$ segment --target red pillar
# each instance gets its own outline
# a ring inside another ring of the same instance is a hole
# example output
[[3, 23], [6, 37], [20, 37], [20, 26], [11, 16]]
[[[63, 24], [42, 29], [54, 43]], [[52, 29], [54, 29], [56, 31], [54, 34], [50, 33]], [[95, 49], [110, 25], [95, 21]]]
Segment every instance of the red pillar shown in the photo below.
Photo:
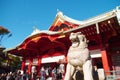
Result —
[[106, 71], [110, 71], [109, 62], [107, 53], [105, 49], [103, 50], [101, 50], [102, 58], [103, 66], [104, 70], [106, 73], [104, 74], [109, 75], [110, 73]]
[[38, 76], [40, 73], [40, 68], [41, 62], [41, 58], [39, 56], [38, 61], [38, 65], [37, 70]]
[[29, 75], [31, 73], [32, 61], [34, 60], [30, 59], [29, 60], [28, 71]]
[[25, 66], [25, 59], [23, 59], [22, 62], [21, 70], [23, 70], [24, 72]]

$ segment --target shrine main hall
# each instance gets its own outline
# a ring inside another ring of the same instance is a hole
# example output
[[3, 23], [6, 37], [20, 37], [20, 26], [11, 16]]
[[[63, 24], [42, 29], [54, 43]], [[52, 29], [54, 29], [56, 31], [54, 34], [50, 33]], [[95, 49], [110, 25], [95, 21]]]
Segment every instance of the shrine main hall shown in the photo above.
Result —
[[[86, 36], [87, 40], [89, 40], [88, 47], [90, 51], [90, 54], [92, 58], [93, 62], [93, 66], [96, 66], [97, 69], [101, 68], [104, 70], [105, 74], [108, 74], [107, 71], [120, 71], [120, 7], [116, 7], [116, 8], [112, 10], [107, 12], [85, 20], [81, 21], [76, 20], [69, 17], [65, 15], [60, 11], [58, 11], [52, 24], [49, 28], [48, 30], [40, 30], [36, 28], [35, 28], [31, 34], [24, 39], [22, 43], [13, 48], [4, 50], [6, 52], [10, 54], [22, 57], [21, 69], [24, 71], [27, 69], [29, 74], [30, 73], [31, 73], [34, 66], [38, 73], [39, 72], [41, 67], [44, 66], [49, 66], [53, 67], [57, 65], [64, 64], [66, 67], [67, 61], [67, 54], [68, 50], [71, 45], [71, 40], [70, 42], [69, 37], [70, 33], [75, 32], [80, 32]], [[120, 72], [119, 72], [115, 74], [119, 76], [120, 76]]]

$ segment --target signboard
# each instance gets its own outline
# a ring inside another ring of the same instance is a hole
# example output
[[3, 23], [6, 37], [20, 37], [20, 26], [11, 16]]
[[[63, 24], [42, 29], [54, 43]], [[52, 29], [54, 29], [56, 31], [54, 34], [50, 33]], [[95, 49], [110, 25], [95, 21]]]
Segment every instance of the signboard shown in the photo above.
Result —
[[59, 62], [60, 59], [64, 59], [66, 57], [63, 55], [59, 56], [56, 56], [52, 57], [42, 58], [42, 62], [40, 63], [48, 63], [55, 62]]
[[37, 65], [38, 63], [38, 58], [34, 58], [33, 61], [33, 65]]

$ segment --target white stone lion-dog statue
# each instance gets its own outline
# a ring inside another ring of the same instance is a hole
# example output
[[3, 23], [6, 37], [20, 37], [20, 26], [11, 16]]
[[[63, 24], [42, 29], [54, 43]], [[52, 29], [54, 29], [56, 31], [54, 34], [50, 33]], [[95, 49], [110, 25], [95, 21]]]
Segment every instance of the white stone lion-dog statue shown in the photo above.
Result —
[[[73, 80], [73, 76], [77, 73], [75, 72], [79, 70], [81, 71], [82, 70], [84, 76], [84, 80], [93, 80], [93, 74], [92, 76], [93, 72], [92, 61], [89, 53], [88, 44], [87, 45], [88, 41], [85, 36], [86, 35], [84, 35], [80, 32], [76, 32], [78, 33], [71, 33], [69, 39], [71, 40], [72, 44], [69, 49], [68, 52], [67, 57], [68, 61], [66, 69], [66, 71], [65, 75], [64, 80]], [[76, 80], [75, 77], [74, 80]]]

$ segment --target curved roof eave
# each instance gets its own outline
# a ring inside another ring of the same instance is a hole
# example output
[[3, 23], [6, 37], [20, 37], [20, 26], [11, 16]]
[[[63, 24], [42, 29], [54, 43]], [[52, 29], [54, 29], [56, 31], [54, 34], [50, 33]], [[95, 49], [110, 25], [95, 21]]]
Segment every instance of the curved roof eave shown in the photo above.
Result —
[[3, 53], [9, 52], [9, 51], [17, 49], [17, 47], [12, 47], [14, 48], [11, 48], [3, 50]]
[[99, 15], [88, 19], [83, 21], [85, 23], [83, 24], [88, 24], [92, 22], [96, 22], [96, 21], [104, 19], [108, 17], [108, 18], [114, 15], [117, 16], [117, 14], [116, 9], [113, 9], [113, 10]]
[[58, 33], [58, 35], [64, 32], [60, 31], [61, 32], [51, 31], [44, 30], [38, 31], [37, 29], [36, 33], [34, 30], [32, 34], [27, 37], [20, 43], [16, 46], [12, 48], [6, 49], [3, 51], [5, 52], [16, 49], [22, 44], [23, 44], [25, 40], [29, 38], [38, 34], [42, 34], [53, 35], [57, 35]]
[[82, 21], [76, 20], [69, 17], [65, 15], [63, 15], [63, 14], [60, 10], [57, 14], [58, 17], [65, 21], [67, 21], [71, 23], [81, 25], [85, 23]]
[[[116, 14], [114, 12], [110, 12], [107, 14], [108, 13], [104, 14], [102, 15], [104, 16], [100, 15], [102, 16], [97, 16], [98, 17], [100, 17], [96, 19], [96, 17], [95, 18], [94, 20], [86, 22], [85, 24], [80, 26], [76, 28], [74, 28], [66, 31], [65, 30], [63, 34], [71, 32], [79, 29], [84, 28], [89, 26], [100, 22], [111, 18], [116, 17]], [[109, 14], [109, 15], [108, 16], [108, 14]], [[92, 18], [91, 17], [91, 19], [92, 19]]]
[[60, 31], [61, 32], [54, 31], [42, 30], [41, 31], [37, 32], [39, 31], [35, 32], [32, 33], [32, 34], [27, 37], [29, 37], [33, 36], [37, 34], [42, 34], [53, 35], [60, 34], [62, 32]]
[[54, 24], [57, 19], [58, 18], [59, 18], [70, 23], [80, 25], [84, 24], [84, 22], [82, 21], [76, 20], [69, 17], [65, 15], [62, 15], [64, 14], [60, 11], [58, 11], [55, 18], [53, 22], [48, 29], [50, 29], [53, 24]]

